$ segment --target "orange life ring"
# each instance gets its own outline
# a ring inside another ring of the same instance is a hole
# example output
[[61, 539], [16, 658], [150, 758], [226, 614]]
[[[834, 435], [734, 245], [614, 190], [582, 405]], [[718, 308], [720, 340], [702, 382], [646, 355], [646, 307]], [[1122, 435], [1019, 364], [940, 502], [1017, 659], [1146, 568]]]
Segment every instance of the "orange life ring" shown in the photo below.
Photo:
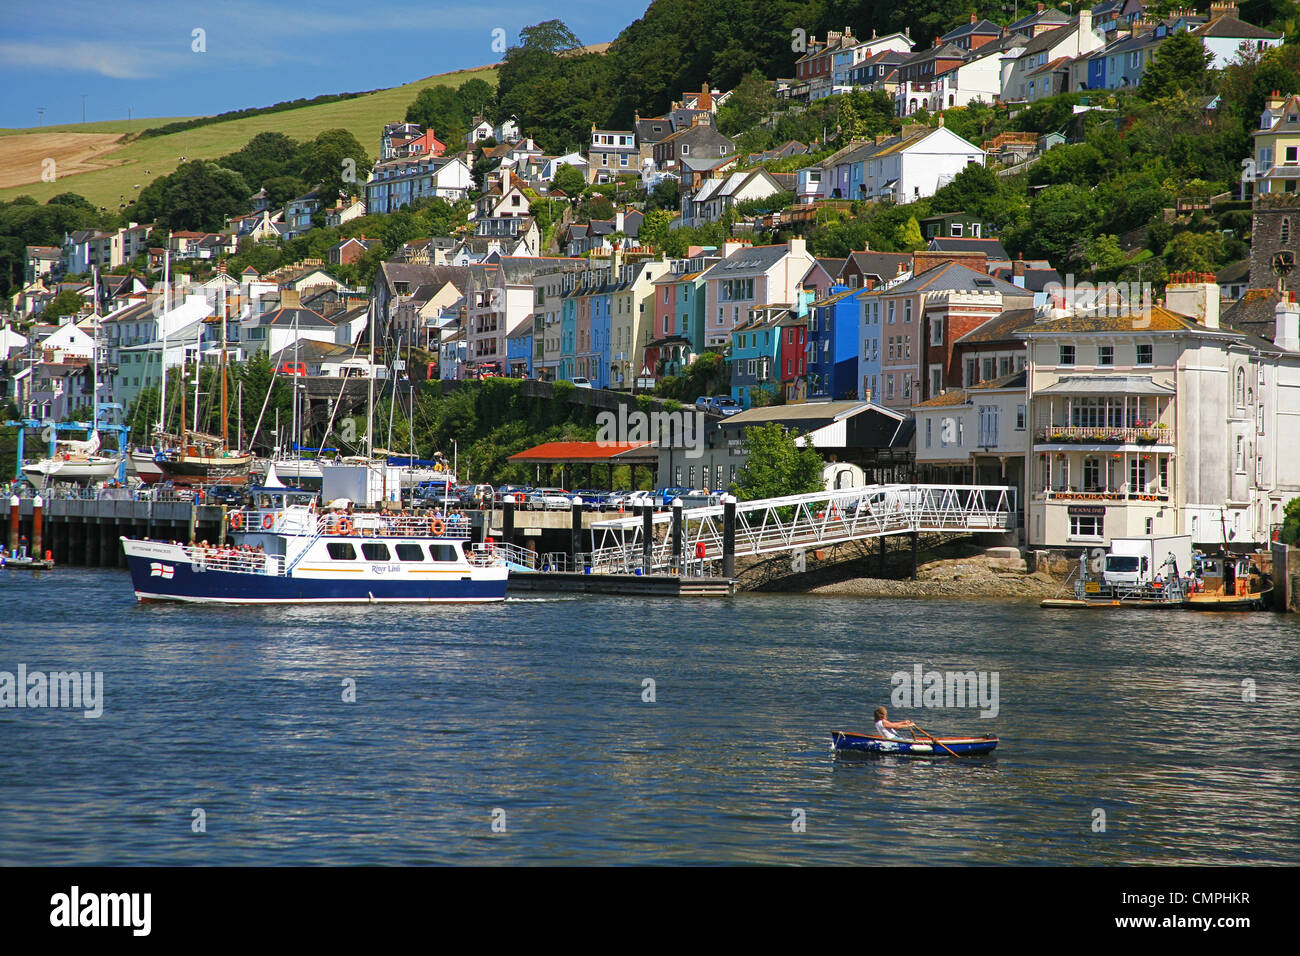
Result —
[[263, 529], [269, 530], [273, 527], [274, 521], [274, 515], [269, 512], [263, 515], [261, 524]]
[[235, 511], [229, 515], [229, 522], [231, 530], [237, 531], [243, 528], [244, 518], [242, 511]]
[[430, 531], [433, 536], [442, 536], [446, 530], [446, 525], [442, 518], [438, 517], [433, 517], [430, 521]]
[[342, 516], [339, 520], [338, 525], [340, 534], [347, 535], [352, 533], [354, 525], [352, 518], [347, 516]]

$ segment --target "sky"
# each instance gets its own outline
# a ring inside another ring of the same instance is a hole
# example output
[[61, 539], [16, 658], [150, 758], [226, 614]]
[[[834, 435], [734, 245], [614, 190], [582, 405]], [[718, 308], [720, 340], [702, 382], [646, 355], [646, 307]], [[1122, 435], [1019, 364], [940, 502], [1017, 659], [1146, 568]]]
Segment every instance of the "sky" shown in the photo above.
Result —
[[627, 6], [601, 0], [568, 0], [563, 4], [513, 0], [471, 2], [360, 0], [125, 0], [67, 0], [34, 8], [21, 0], [0, 0], [0, 128], [81, 123], [84, 93], [86, 122], [133, 118], [205, 115], [323, 94], [388, 88], [433, 74], [500, 61], [492, 41], [517, 44], [520, 29], [550, 19], [560, 19], [586, 44], [610, 41], [645, 9], [640, 2]]

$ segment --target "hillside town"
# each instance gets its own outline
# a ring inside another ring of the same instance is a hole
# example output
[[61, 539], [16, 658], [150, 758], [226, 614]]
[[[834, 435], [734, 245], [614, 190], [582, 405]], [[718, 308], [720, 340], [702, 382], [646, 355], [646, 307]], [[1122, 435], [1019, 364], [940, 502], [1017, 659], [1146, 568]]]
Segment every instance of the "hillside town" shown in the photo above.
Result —
[[[824, 458], [854, 466], [852, 480], [989, 484], [1017, 488], [1023, 547], [1075, 550], [1127, 535], [1189, 534], [1200, 547], [1259, 545], [1279, 538], [1288, 505], [1300, 488], [1300, 308], [1289, 282], [1300, 244], [1300, 88], [1269, 91], [1232, 190], [1210, 194], [1185, 189], [1152, 213], [1168, 234], [1192, 220], [1240, 249], [1232, 262], [1160, 270], [1137, 255], [1148, 228], [1116, 230], [1115, 282], [1075, 272], [1093, 246], [1048, 253], [1018, 240], [1008, 252], [1003, 222], [973, 206], [902, 218], [890, 249], [850, 240], [842, 255], [826, 255], [814, 236], [865, 211], [896, 210], [976, 185], [1028, 176], [1030, 198], [1065, 187], [1033, 180], [1085, 141], [1085, 120], [1104, 122], [1111, 96], [1139, 90], [1165, 45], [1195, 39], [1212, 71], [1283, 46], [1284, 35], [1245, 21], [1234, 3], [1150, 15], [1139, 0], [1111, 0], [1070, 12], [1029, 4], [1007, 25], [976, 17], [939, 36], [856, 36], [848, 29], [808, 37], [792, 76], [765, 78], [779, 110], [800, 112], [828, 98], [870, 93], [892, 104], [892, 122], [879, 132], [842, 127], [754, 151], [718, 126], [737, 89], [685, 89], [660, 116], [636, 116], [627, 129], [592, 128], [583, 148], [548, 154], [518, 117], [475, 118], [462, 137], [395, 117], [366, 151], [377, 158], [350, 191], [313, 187], [285, 200], [262, 188], [218, 230], [162, 229], [156, 221], [66, 232], [60, 245], [27, 245], [23, 283], [7, 297], [0, 339], [0, 396], [19, 420], [70, 421], [97, 402], [132, 410], [168, 369], [261, 361], [289, 374], [328, 375], [348, 359], [377, 353], [403, 383], [523, 379], [696, 403], [688, 382], [731, 400], [741, 414], [717, 419], [700, 458], [661, 448], [660, 474], [670, 486], [727, 488], [745, 461], [738, 430], [771, 421], [802, 432]], [[961, 118], [988, 107], [1012, 116], [1070, 96], [1061, 122], [1047, 132], [1002, 129], [983, 139]], [[388, 243], [370, 226], [436, 203], [449, 217], [446, 231]], [[338, 236], [317, 254], [259, 269], [249, 259], [257, 249]], [[1193, 107], [1210, 124], [1220, 97], [1206, 94]], [[371, 235], [346, 234], [360, 220]]]

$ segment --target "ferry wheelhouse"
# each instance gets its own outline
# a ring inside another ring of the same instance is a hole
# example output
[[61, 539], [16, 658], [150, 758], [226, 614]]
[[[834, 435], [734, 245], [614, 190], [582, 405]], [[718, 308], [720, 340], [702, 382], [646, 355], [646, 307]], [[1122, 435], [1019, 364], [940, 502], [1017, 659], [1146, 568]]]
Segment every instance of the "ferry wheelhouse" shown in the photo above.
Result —
[[288, 488], [264, 488], [253, 491], [253, 506], [230, 511], [226, 517], [233, 545], [222, 547], [121, 538], [138, 601], [175, 601], [247, 604], [282, 603], [482, 602], [504, 600], [508, 573], [506, 561], [489, 546], [472, 546], [468, 523], [451, 526], [443, 516], [390, 515], [368, 512], [348, 514], [335, 510], [317, 511], [314, 495]]

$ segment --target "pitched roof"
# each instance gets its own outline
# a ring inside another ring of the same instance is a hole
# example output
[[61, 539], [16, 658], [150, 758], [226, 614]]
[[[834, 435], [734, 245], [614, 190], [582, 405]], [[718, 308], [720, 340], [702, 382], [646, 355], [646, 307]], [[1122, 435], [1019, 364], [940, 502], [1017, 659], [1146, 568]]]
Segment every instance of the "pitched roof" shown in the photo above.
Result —
[[1078, 30], [1078, 24], [1074, 23], [1046, 31], [1031, 39], [1023, 48], [1022, 61], [1027, 62], [1024, 58], [1040, 52], [1046, 51], [1073, 36]]
[[1029, 295], [1025, 290], [955, 262], [946, 262], [935, 266], [888, 290], [873, 290], [868, 294], [897, 295], [918, 292], [975, 290], [1022, 296]]
[[1215, 18], [1191, 30], [1192, 35], [1200, 37], [1238, 39], [1281, 39], [1282, 35], [1256, 25], [1239, 20], [1234, 16], [1225, 14]]
[[1275, 331], [1275, 308], [1281, 297], [1279, 292], [1272, 288], [1247, 289], [1242, 297], [1223, 312], [1220, 320], [1222, 325], [1226, 325], [1234, 330], [1251, 334], [1271, 341]]
[[950, 237], [934, 237], [931, 241], [928, 248], [933, 251], [950, 252], [984, 252], [989, 260], [1010, 259], [999, 240], [992, 238]]
[[1058, 318], [1043, 318], [1032, 324], [1033, 333], [1053, 334], [1083, 332], [1177, 332], [1201, 330], [1206, 331], [1205, 327], [1188, 318], [1161, 306], [1152, 306], [1145, 314], [1131, 311], [1116, 315], [1074, 313]]

